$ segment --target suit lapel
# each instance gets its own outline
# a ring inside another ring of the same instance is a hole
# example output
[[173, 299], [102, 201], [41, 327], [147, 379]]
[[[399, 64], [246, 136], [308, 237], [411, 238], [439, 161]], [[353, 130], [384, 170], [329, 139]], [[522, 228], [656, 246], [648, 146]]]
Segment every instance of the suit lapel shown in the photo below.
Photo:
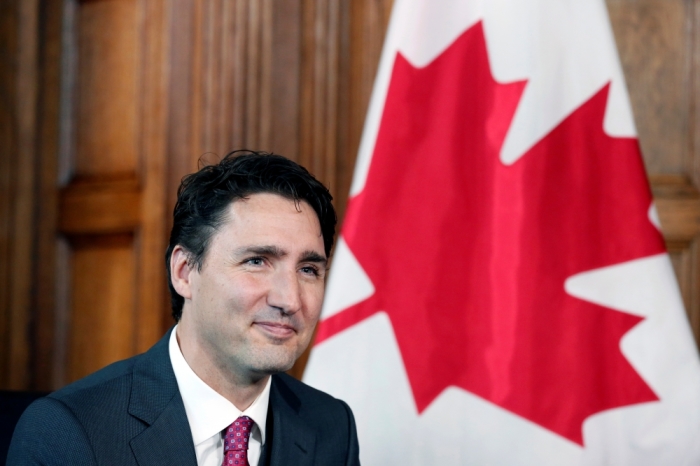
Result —
[[[163, 464], [196, 465], [196, 456], [189, 424], [170, 360], [168, 346], [170, 335], [169, 331], [161, 340], [135, 363], [129, 409], [129, 413], [149, 426], [131, 440], [130, 445], [137, 462], [141, 466], [159, 465]], [[292, 464], [299, 466], [309, 466], [314, 464], [316, 435], [300, 415], [301, 401], [287, 386], [281, 377], [273, 376], [270, 394], [271, 445], [266, 446], [260, 464], [267, 463], [271, 466], [284, 466]]]
[[190, 428], [170, 360], [168, 347], [170, 331], [161, 340], [135, 363], [129, 409], [129, 413], [147, 424], [147, 428], [131, 440], [130, 445], [138, 464], [144, 466], [165, 464], [196, 465], [196, 457]]
[[130, 444], [139, 466], [170, 464], [185, 465], [189, 464], [196, 465], [196, 457], [191, 433], [179, 392], [161, 413], [154, 423], [133, 439]]
[[280, 466], [293, 464], [301, 466], [314, 464], [316, 438], [315, 433], [299, 415], [301, 403], [298, 397], [287, 387], [282, 378], [273, 375], [270, 397], [270, 405], [272, 425], [272, 447], [264, 449], [270, 453], [269, 466]]

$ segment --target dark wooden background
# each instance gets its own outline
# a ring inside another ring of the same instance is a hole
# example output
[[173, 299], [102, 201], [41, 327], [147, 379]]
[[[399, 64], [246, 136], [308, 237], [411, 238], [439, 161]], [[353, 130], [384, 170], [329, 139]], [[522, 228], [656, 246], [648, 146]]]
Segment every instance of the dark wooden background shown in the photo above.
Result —
[[[163, 260], [171, 212], [180, 178], [198, 167], [200, 160], [216, 159], [235, 147], [275, 151], [299, 161], [330, 187], [342, 218], [366, 109], [391, 8], [392, 0], [0, 0], [0, 380], [0, 388], [45, 390], [59, 387], [114, 361], [146, 350], [171, 326]], [[700, 335], [700, 192], [700, 132], [696, 116], [700, 93], [700, 0], [608, 0], [608, 5], [632, 100], [644, 155], [666, 238], [696, 338]], [[291, 372], [301, 375], [304, 357]]]

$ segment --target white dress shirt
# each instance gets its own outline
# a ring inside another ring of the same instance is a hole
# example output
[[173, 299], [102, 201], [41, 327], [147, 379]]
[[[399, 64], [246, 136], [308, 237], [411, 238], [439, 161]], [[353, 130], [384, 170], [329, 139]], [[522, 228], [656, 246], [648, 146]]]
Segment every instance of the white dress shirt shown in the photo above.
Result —
[[223, 461], [223, 442], [222, 431], [241, 415], [249, 416], [255, 423], [252, 429], [248, 449], [248, 460], [251, 466], [258, 466], [262, 447], [265, 443], [265, 431], [270, 392], [271, 378], [269, 378], [265, 388], [249, 408], [242, 412], [198, 377], [190, 367], [182, 355], [176, 336], [177, 325], [172, 331], [169, 343], [169, 354], [192, 434], [198, 466], [221, 466]]

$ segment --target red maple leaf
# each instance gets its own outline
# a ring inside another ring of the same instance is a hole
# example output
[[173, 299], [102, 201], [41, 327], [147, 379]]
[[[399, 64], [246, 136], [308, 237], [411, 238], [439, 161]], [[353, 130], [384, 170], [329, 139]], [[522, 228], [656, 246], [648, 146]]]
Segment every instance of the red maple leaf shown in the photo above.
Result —
[[651, 199], [636, 138], [609, 138], [601, 129], [609, 87], [605, 86], [510, 167], [500, 163], [499, 152], [526, 82], [498, 84], [491, 75], [482, 27], [478, 22], [429, 65], [418, 70], [399, 54], [396, 59], [372, 162], [363, 191], [350, 200], [342, 236], [377, 289], [372, 297], [321, 322], [317, 343], [382, 310], [389, 314], [419, 413], [450, 385], [462, 388], [582, 445], [582, 422], [590, 415], [608, 409], [658, 399], [619, 351], [620, 338], [643, 319], [574, 298], [564, 291], [564, 281], [574, 274], [663, 252], [663, 239], [647, 217]]

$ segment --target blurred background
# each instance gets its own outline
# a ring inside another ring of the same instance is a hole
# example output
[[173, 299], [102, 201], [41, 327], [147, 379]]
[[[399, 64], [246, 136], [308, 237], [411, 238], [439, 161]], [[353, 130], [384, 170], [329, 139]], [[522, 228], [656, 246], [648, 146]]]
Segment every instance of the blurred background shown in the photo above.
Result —
[[[145, 351], [172, 325], [164, 262], [171, 215], [181, 177], [237, 148], [273, 151], [299, 161], [330, 188], [342, 220], [363, 122], [393, 1], [385, 0], [0, 0], [0, 369], [0, 389], [54, 390], [111, 362]], [[697, 343], [700, 333], [700, 78], [700, 0], [607, 0], [607, 4], [624, 69], [646, 165], [664, 233]], [[307, 359], [303, 356], [291, 372], [300, 377]]]

